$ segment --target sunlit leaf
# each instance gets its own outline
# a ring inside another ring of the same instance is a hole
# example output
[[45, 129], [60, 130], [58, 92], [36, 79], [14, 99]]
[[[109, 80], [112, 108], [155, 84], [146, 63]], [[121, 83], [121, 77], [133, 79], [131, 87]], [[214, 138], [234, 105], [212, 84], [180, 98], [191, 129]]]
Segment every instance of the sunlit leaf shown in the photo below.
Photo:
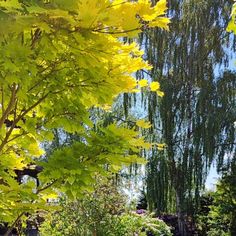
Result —
[[143, 79], [138, 82], [138, 83], [140, 87], [140, 88], [148, 86], [148, 81], [145, 79]]
[[151, 82], [150, 87], [151, 92], [152, 91], [156, 91], [160, 88], [160, 84], [157, 82]]
[[151, 126], [150, 122], [148, 122], [143, 119], [139, 120], [136, 122], [136, 125], [142, 128], [146, 129], [151, 127], [152, 125]]

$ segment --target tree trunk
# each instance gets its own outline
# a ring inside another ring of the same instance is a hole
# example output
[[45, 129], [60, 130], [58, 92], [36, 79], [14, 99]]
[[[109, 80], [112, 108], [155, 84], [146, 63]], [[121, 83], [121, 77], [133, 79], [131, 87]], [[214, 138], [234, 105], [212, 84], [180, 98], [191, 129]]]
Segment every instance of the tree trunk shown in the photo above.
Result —
[[234, 212], [233, 211], [232, 219], [230, 227], [230, 231], [231, 235], [236, 235], [236, 213]]
[[181, 236], [188, 236], [187, 233], [186, 229], [186, 225], [183, 211], [182, 210], [181, 204], [180, 201], [180, 195], [177, 190], [176, 193], [176, 207], [177, 211], [178, 223], [179, 232]]

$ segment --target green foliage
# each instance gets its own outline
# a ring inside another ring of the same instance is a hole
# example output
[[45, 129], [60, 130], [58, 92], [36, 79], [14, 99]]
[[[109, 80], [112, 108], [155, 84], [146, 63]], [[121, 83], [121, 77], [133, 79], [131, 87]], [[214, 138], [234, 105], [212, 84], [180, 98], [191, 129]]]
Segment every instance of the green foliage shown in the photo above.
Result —
[[220, 182], [217, 184], [217, 188], [215, 192], [211, 193], [209, 196], [213, 198], [213, 203], [209, 207], [209, 212], [199, 214], [198, 219], [198, 226], [200, 230], [204, 229], [206, 231], [206, 235], [213, 236], [223, 235], [224, 236], [232, 236], [236, 234], [236, 188], [235, 184], [236, 180], [235, 165], [233, 163], [232, 168], [230, 173], [224, 175]]
[[121, 216], [121, 226], [122, 224], [124, 228], [123, 230], [124, 234], [121, 233], [116, 235], [125, 235], [130, 236], [135, 234], [133, 233], [137, 233], [137, 235], [142, 236], [146, 236], [148, 232], [152, 233], [153, 236], [162, 236], [160, 235], [167, 236], [171, 236], [170, 228], [162, 221], [156, 218], [153, 218], [152, 215], [139, 215], [135, 213], [128, 213], [130, 214], [125, 214]]
[[236, 233], [236, 184], [235, 186], [236, 180], [236, 174], [235, 163], [232, 167], [231, 173], [229, 173], [225, 175], [217, 186], [217, 190], [214, 194], [213, 196], [214, 198], [214, 202], [211, 208], [211, 210], [209, 214], [209, 224], [211, 225], [209, 233], [209, 235], [235, 235]]
[[90, 184], [94, 186], [95, 190], [94, 192], [85, 194], [81, 200], [74, 201], [70, 201], [66, 199], [61, 200], [60, 204], [62, 208], [60, 211], [47, 215], [46, 219], [41, 228], [41, 234], [46, 236], [47, 234], [54, 235], [92, 235], [93, 232], [95, 232], [99, 235], [104, 235], [103, 232], [109, 233], [113, 232], [116, 222], [117, 218], [117, 214], [121, 213], [125, 203], [125, 199], [118, 191], [116, 187], [112, 182], [112, 180], [108, 180], [104, 178], [98, 177], [95, 184]]
[[110, 181], [103, 178], [99, 177], [95, 185], [95, 191], [91, 193], [87, 193], [81, 200], [74, 201], [72, 202], [65, 199], [60, 202], [62, 209], [47, 216], [45, 221], [40, 228], [41, 235], [53, 235], [57, 236], [72, 235], [84, 235], [88, 236], [92, 235], [103, 236], [132, 236], [136, 233], [141, 236], [147, 234], [144, 232], [152, 232], [154, 236], [158, 236], [163, 235], [167, 236], [171, 235], [169, 227], [162, 221], [147, 215], [142, 216], [135, 213], [125, 213], [125, 201], [124, 197], [117, 189], [116, 185]]
[[213, 201], [213, 196], [212, 198], [213, 193], [211, 192], [207, 192], [203, 194], [200, 199], [200, 205], [197, 214], [196, 218], [196, 222], [197, 230], [200, 235], [206, 235], [210, 228], [209, 227], [208, 221], [210, 209], [211, 205], [212, 207]]
[[[70, 145], [57, 150], [50, 156], [47, 162], [41, 162], [40, 165], [44, 166], [44, 171], [40, 174], [40, 178], [43, 183], [54, 183], [53, 187], [67, 194], [67, 196], [76, 197], [80, 196], [85, 191], [92, 190], [92, 184], [94, 181], [94, 174], [98, 173], [106, 175], [107, 170], [114, 172], [118, 171], [122, 166], [133, 162], [144, 163], [143, 159], [137, 156], [140, 147], [147, 145], [142, 138], [136, 139], [139, 135], [136, 131], [110, 125], [109, 127], [97, 129], [97, 133], [91, 132], [83, 137], [84, 142], [75, 141]], [[107, 168], [103, 168], [106, 164]], [[71, 158], [64, 158], [67, 156]]]
[[[159, 26], [167, 30], [169, 20], [164, 16], [166, 9], [166, 0], [161, 0], [154, 7], [146, 0], [137, 1], [103, 0], [51, 0], [47, 1], [39, 0], [0, 0], [0, 52], [1, 56], [0, 65], [0, 174], [1, 193], [0, 202], [0, 220], [6, 222], [15, 222], [27, 213], [48, 209], [47, 198], [57, 197], [58, 192], [63, 192], [72, 197], [76, 197], [91, 189], [91, 183], [97, 171], [105, 174], [104, 167], [114, 172], [119, 170], [123, 165], [141, 161], [136, 155], [140, 148], [147, 148], [146, 144], [136, 131], [112, 125], [95, 133], [91, 131], [92, 123], [89, 117], [88, 109], [95, 106], [102, 107], [111, 105], [115, 97], [123, 92], [133, 92], [137, 85], [134, 74], [137, 70], [152, 68], [142, 58], [143, 52], [138, 49], [137, 43], [123, 43], [120, 39], [121, 35], [134, 38], [144, 28]], [[81, 137], [80, 142], [76, 142], [71, 146], [58, 150], [50, 156], [47, 162], [41, 163], [36, 161], [44, 152], [40, 146], [41, 142], [50, 141], [54, 138], [54, 129], [61, 129], [71, 134], [76, 134]], [[15, 171], [34, 166], [39, 163], [44, 169], [40, 176], [40, 186], [30, 183], [18, 184]]]

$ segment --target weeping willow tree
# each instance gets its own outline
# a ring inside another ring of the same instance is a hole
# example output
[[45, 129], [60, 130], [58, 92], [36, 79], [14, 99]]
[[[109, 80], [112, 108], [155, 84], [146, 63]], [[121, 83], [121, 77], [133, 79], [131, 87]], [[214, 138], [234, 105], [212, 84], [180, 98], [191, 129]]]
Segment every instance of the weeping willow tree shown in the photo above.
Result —
[[169, 33], [159, 29], [147, 31], [141, 37], [141, 42], [146, 52], [146, 57], [153, 66], [151, 73], [143, 71], [138, 74], [139, 78], [148, 77], [153, 81], [158, 80], [165, 95], [161, 100], [157, 97], [156, 93], [149, 93], [143, 100], [149, 121], [153, 124], [152, 128], [148, 130], [147, 135], [151, 142], [166, 142], [166, 149], [160, 152], [153, 148], [151, 152], [147, 154], [148, 160], [146, 182], [149, 207], [159, 212], [177, 212], [180, 230], [184, 236], [187, 230], [184, 221], [185, 216], [193, 216], [198, 206], [198, 201], [211, 165], [216, 161], [218, 172], [227, 167], [234, 156], [236, 147], [235, 134], [236, 102], [235, 98], [236, 80], [236, 74], [232, 71], [231, 60], [235, 47], [235, 38], [226, 31], [232, 5], [232, 1], [222, 0], [169, 0], [169, 15], [172, 19]]

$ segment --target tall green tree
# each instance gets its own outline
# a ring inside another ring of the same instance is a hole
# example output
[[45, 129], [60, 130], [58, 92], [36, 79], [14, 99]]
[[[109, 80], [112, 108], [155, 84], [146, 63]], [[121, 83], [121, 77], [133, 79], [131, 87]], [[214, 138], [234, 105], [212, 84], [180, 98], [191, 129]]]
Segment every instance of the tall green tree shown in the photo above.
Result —
[[198, 204], [199, 196], [212, 163], [216, 160], [218, 172], [225, 166], [225, 160], [235, 155], [235, 97], [236, 77], [234, 72], [225, 71], [229, 66], [234, 47], [234, 36], [226, 31], [232, 5], [232, 1], [222, 0], [215, 1], [187, 0], [170, 0], [168, 13], [172, 20], [169, 33], [159, 29], [149, 30], [142, 34], [141, 41], [145, 48], [145, 56], [154, 66], [150, 74], [146, 71], [138, 72], [138, 78], [142, 79], [146, 77], [153, 81], [158, 80], [165, 95], [160, 101], [156, 93], [150, 92], [147, 98], [143, 97], [144, 110], [146, 109], [147, 119], [152, 123], [152, 128], [145, 132], [151, 142], [166, 142], [166, 149], [158, 153], [154, 147], [151, 153], [147, 153], [148, 164], [147, 169], [147, 192], [150, 209], [156, 209], [158, 213], [165, 212], [177, 212], [179, 219], [179, 227], [183, 235], [188, 235], [184, 219], [186, 215], [193, 216]]

